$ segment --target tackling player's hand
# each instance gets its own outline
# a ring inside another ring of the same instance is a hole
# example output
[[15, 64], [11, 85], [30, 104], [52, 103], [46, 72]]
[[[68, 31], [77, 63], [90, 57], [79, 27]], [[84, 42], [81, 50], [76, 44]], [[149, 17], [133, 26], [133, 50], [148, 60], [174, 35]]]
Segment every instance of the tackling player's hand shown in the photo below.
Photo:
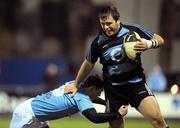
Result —
[[126, 115], [128, 111], [128, 106], [126, 105], [122, 105], [118, 110], [119, 113], [122, 117]]
[[72, 96], [74, 96], [78, 89], [77, 88], [77, 87], [75, 83], [70, 83], [70, 85], [65, 87], [64, 89], [64, 93], [72, 93]]

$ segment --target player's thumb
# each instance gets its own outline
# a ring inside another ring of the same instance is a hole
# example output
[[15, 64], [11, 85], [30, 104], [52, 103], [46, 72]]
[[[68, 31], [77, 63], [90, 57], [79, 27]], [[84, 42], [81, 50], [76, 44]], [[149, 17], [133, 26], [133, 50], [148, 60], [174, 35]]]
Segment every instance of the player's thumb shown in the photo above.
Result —
[[74, 96], [76, 94], [77, 90], [76, 88], [74, 91], [73, 89], [72, 96]]
[[65, 86], [64, 91], [64, 93], [69, 93], [69, 91]]

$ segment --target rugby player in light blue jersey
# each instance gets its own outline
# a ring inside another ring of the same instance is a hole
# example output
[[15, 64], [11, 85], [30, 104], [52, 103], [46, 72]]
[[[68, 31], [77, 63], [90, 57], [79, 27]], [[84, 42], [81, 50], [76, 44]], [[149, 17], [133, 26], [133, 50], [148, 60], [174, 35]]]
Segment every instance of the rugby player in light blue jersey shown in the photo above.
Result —
[[53, 120], [65, 117], [73, 114], [78, 112], [82, 112], [82, 113], [86, 118], [95, 123], [102, 123], [107, 122], [118, 119], [122, 116], [126, 115], [128, 109], [127, 106], [123, 105], [119, 108], [118, 112], [114, 113], [97, 113], [97, 112], [94, 107], [92, 101], [94, 101], [97, 103], [103, 104], [105, 103], [101, 98], [101, 100], [97, 98], [101, 93], [103, 89], [103, 83], [99, 77], [97, 76], [89, 76], [84, 83], [81, 83], [78, 88], [79, 88], [77, 93], [72, 97], [72, 94], [64, 94], [64, 88], [67, 86], [71, 85], [74, 81], [72, 81], [68, 82], [56, 89], [51, 91], [44, 94], [39, 95], [33, 98], [29, 99], [25, 101], [17, 107], [13, 113], [13, 116], [10, 124], [10, 128], [49, 128], [48, 123], [49, 120]]

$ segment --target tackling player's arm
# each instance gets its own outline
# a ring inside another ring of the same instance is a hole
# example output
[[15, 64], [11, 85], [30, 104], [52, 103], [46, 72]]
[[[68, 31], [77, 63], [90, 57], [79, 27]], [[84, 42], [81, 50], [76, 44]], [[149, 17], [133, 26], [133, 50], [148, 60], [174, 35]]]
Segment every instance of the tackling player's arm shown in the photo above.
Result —
[[116, 113], [97, 113], [97, 110], [96, 112], [95, 108], [88, 109], [82, 112], [83, 115], [88, 119], [94, 123], [103, 123], [112, 121], [120, 118], [126, 115], [128, 111], [128, 106], [126, 105], [122, 105], [118, 110], [118, 112]]
[[85, 59], [81, 66], [79, 70], [76, 78], [74, 83], [73, 83], [69, 86], [65, 88], [64, 92], [67, 93], [72, 92], [72, 96], [73, 95], [77, 92], [77, 87], [80, 82], [88, 75], [93, 68], [94, 66], [94, 64], [90, 62], [86, 59]]

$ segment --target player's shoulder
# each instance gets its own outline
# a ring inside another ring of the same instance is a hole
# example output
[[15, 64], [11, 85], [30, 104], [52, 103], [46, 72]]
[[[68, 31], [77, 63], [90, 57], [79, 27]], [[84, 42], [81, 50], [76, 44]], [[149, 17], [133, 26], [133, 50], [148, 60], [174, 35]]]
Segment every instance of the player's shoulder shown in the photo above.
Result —
[[90, 98], [85, 92], [81, 91], [78, 90], [76, 94], [75, 94], [73, 98], [76, 100], [81, 101], [86, 101], [91, 102], [91, 99]]
[[66, 82], [58, 87], [57, 89], [63, 89], [71, 84], [75, 82], [75, 80], [71, 80], [71, 81]]
[[123, 21], [122, 26], [128, 29], [130, 30], [128, 31], [134, 31], [138, 33], [141, 37], [149, 39], [153, 37], [154, 33], [155, 32], [152, 32], [146, 29], [140, 25], [135, 23], [124, 22]]
[[124, 27], [130, 29], [141, 29], [143, 27], [140, 25], [135, 23], [127, 22], [123, 22], [121, 23], [122, 27]]
[[75, 80], [70, 80], [72, 81], [65, 82], [64, 86], [67, 86], [75, 82]]

